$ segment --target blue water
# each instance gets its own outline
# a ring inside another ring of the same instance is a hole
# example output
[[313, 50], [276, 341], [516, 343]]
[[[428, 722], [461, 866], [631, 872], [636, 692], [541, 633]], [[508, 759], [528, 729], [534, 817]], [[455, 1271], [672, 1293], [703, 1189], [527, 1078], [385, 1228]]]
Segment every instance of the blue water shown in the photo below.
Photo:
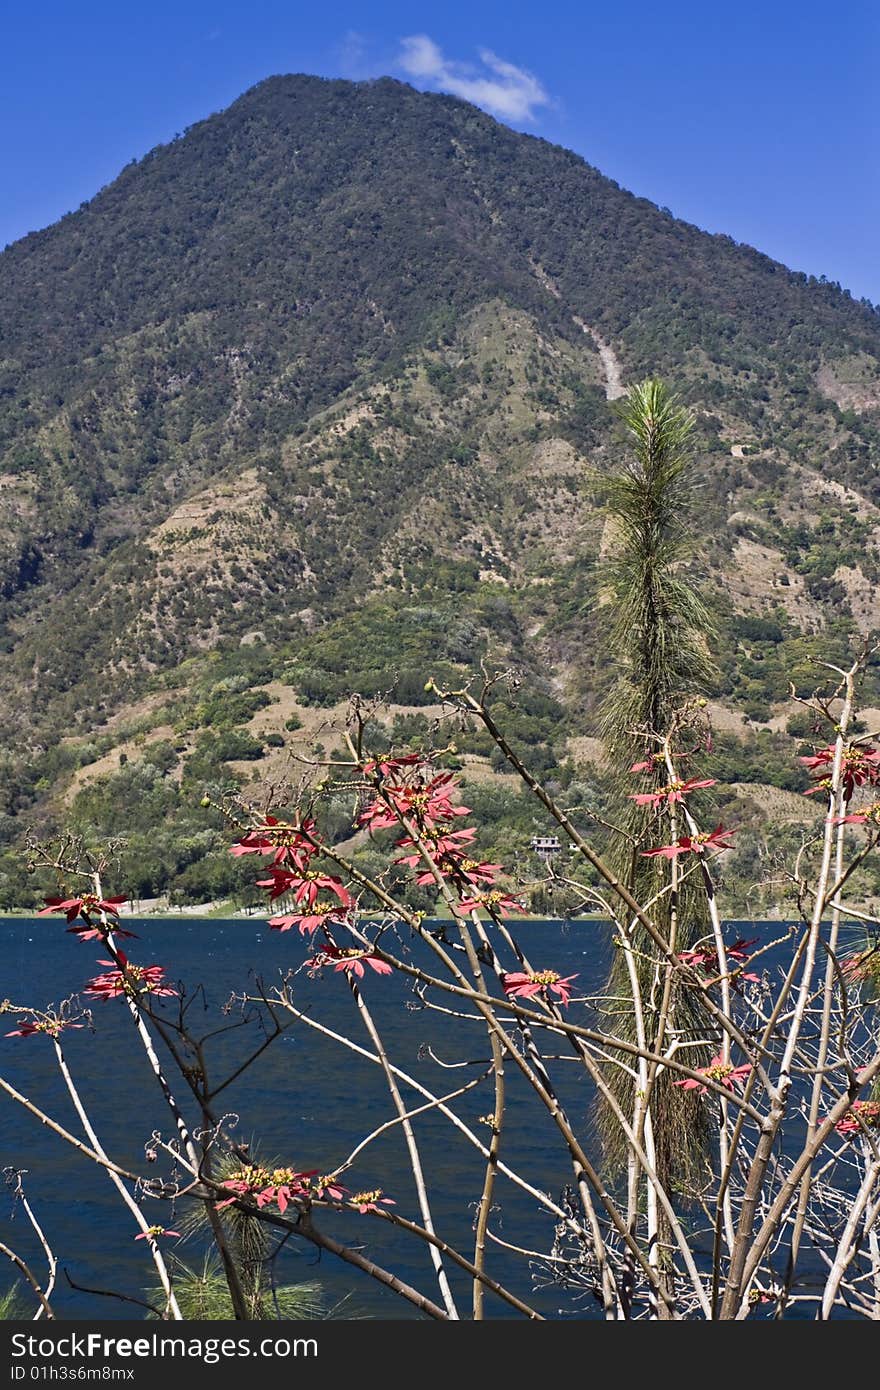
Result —
[[[272, 1160], [326, 1173], [340, 1163], [367, 1132], [395, 1114], [379, 1067], [298, 1023], [217, 1099], [219, 1109], [239, 1116], [235, 1132]], [[1, 1094], [0, 1165], [26, 1169], [27, 1194], [61, 1262], [76, 1283], [140, 1296], [153, 1270], [128, 1213], [105, 1175]], [[268, 989], [309, 954], [299, 935], [273, 933], [259, 920], [148, 920], [125, 923], [140, 934], [128, 952], [138, 963], [159, 964], [191, 993], [190, 1026], [198, 1034], [237, 1024], [208, 1044], [209, 1071], [216, 1083], [260, 1042], [259, 1026], [245, 1020], [239, 1005], [222, 1012], [233, 992], [254, 991], [260, 977]], [[66, 1032], [64, 1049], [102, 1143], [117, 1163], [153, 1175], [168, 1169], [164, 1158], [148, 1169], [142, 1156], [154, 1127], [170, 1136], [169, 1120], [121, 1000], [94, 1003], [94, 1031]], [[488, 1050], [483, 1023], [453, 1020], [423, 1008], [404, 979], [370, 976], [363, 989], [392, 1060], [440, 1095], [455, 1090], [476, 1068], [445, 1070], [423, 1054], [429, 1043], [444, 1063], [484, 1063]], [[62, 919], [0, 919], [0, 996], [41, 1008], [74, 992], [99, 970], [100, 947], [68, 936]], [[438, 1232], [470, 1258], [473, 1251], [472, 1221], [483, 1178], [483, 1160], [441, 1116], [428, 1114], [414, 1121]], [[332, 1303], [342, 1300], [342, 1316], [418, 1317], [412, 1307], [340, 1261], [294, 1239], [287, 1242], [275, 1269], [279, 1284], [318, 1278]], [[508, 1066], [508, 1107], [502, 1158], [555, 1198], [571, 1176], [567, 1156], [512, 1066]], [[587, 994], [599, 988], [607, 965], [607, 928], [594, 920], [517, 923], [515, 929], [534, 965], [578, 974], [577, 989]], [[366, 1216], [328, 1212], [318, 1220], [337, 1240], [352, 1243], [439, 1302], [427, 1249], [418, 1240]], [[46, 1039], [0, 1039], [0, 1071], [73, 1133], [81, 1131]], [[344, 1181], [351, 1188], [381, 1187], [396, 1200], [399, 1213], [420, 1220], [400, 1127], [396, 1127], [368, 1147]], [[553, 1220], [532, 1199], [501, 1178], [491, 1225], [500, 1237], [536, 1250], [550, 1249]], [[344, 978], [326, 971], [322, 979], [296, 978], [295, 999], [324, 1023], [370, 1047]], [[572, 1315], [568, 1294], [534, 1291], [526, 1264], [495, 1251], [488, 1268], [548, 1317]], [[73, 1290], [61, 1274], [55, 1304], [59, 1317], [137, 1317], [131, 1305]], [[42, 1269], [39, 1251], [22, 1215], [0, 1187], [0, 1238]], [[576, 1129], [586, 1132], [590, 1097], [580, 1067], [558, 1064], [561, 1091]], [[493, 1108], [493, 1090], [489, 1080], [455, 1104], [470, 1123]], [[148, 1220], [171, 1227], [183, 1213], [147, 1202]], [[201, 1265], [201, 1239], [193, 1237], [174, 1248], [190, 1264]], [[196, 1118], [181, 1079], [169, 1062], [167, 1075], [193, 1124]], [[469, 1311], [470, 1281], [451, 1273], [465, 1316]], [[487, 1315], [508, 1318], [512, 1310], [489, 1295]], [[402, 1087], [407, 1104], [420, 1104], [415, 1091]], [[574, 1016], [586, 1018], [584, 1006], [572, 1006]], [[397, 947], [409, 951], [408, 932]], [[2, 1269], [0, 1291], [10, 1282]]]

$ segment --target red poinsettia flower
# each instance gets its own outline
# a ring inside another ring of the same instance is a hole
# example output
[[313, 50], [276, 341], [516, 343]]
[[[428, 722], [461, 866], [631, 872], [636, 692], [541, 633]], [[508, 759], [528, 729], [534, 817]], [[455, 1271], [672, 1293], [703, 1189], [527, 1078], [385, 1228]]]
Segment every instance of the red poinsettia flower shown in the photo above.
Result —
[[135, 997], [149, 993], [159, 996], [177, 996], [177, 991], [164, 981], [164, 968], [158, 965], [148, 966], [137, 966], [129, 962], [121, 950], [118, 954], [122, 969], [117, 968], [113, 961], [98, 960], [100, 964], [110, 967], [108, 971], [90, 980], [83, 993], [98, 998], [109, 999], [128, 994]]
[[642, 857], [654, 857], [661, 856], [672, 859], [683, 853], [694, 852], [702, 855], [708, 848], [729, 849], [734, 847], [727, 842], [727, 837], [736, 833], [736, 830], [726, 830], [719, 824], [714, 831], [701, 833], [695, 836], [683, 835], [671, 845], [659, 847], [648, 851], [641, 851]]
[[266, 1187], [254, 1194], [257, 1207], [260, 1208], [273, 1203], [277, 1205], [281, 1214], [285, 1213], [288, 1206], [294, 1200], [308, 1195], [308, 1191], [303, 1179], [308, 1175], [300, 1174], [293, 1174], [285, 1180], [274, 1180]]
[[223, 1181], [222, 1187], [233, 1195], [217, 1204], [217, 1211], [222, 1210], [240, 1199], [252, 1197], [259, 1208], [275, 1203], [282, 1215], [292, 1201], [309, 1195], [310, 1180], [318, 1171], [300, 1172], [289, 1167], [270, 1169], [261, 1165], [244, 1165], [238, 1174]]
[[128, 901], [125, 896], [102, 899], [96, 894], [85, 893], [80, 896], [64, 899], [47, 897], [46, 906], [36, 915], [41, 916], [56, 913], [64, 913], [69, 923], [79, 916], [88, 917], [103, 913], [117, 918], [120, 906]]
[[534, 972], [512, 972], [503, 974], [501, 978], [502, 987], [509, 997], [529, 997], [556, 995], [563, 1006], [570, 1002], [571, 992], [571, 982], [578, 976], [560, 977], [553, 969]]
[[[752, 1072], [752, 1064], [745, 1064], [735, 1067], [719, 1053], [709, 1063], [706, 1067], [695, 1069], [701, 1074], [730, 1090], [735, 1090], [741, 1081]], [[692, 1077], [673, 1082], [674, 1085], [704, 1093], [710, 1088]]]
[[351, 1195], [348, 1203], [361, 1213], [379, 1210], [379, 1205], [396, 1205], [393, 1200], [383, 1195], [382, 1189], [374, 1189], [374, 1190], [359, 1192]]
[[136, 1240], [166, 1238], [181, 1238], [181, 1233], [158, 1225], [154, 1225], [149, 1227], [147, 1231], [141, 1233], [133, 1238]]
[[[502, 871], [503, 865], [472, 859], [454, 849], [435, 854], [435, 864], [443, 876], [459, 875], [475, 886], [488, 886], [493, 884], [498, 873]], [[423, 867], [415, 879], [418, 886], [430, 886], [436, 882], [433, 868]], [[414, 868], [425, 864], [421, 854], [417, 853], [399, 858], [393, 862]]]
[[25, 1037], [40, 1034], [56, 1037], [64, 1030], [70, 1028], [83, 1028], [83, 1024], [51, 1016], [46, 1018], [18, 1019], [18, 1027], [4, 1035], [8, 1037]]
[[392, 966], [370, 952], [357, 948], [341, 948], [328, 944], [318, 951], [315, 956], [305, 963], [311, 971], [319, 970], [325, 966], [332, 965], [335, 972], [352, 973], [361, 979], [364, 975], [364, 965], [368, 965], [373, 971], [381, 975], [393, 974]]
[[272, 871], [272, 878], [257, 881], [258, 886], [266, 887], [271, 890], [269, 895], [270, 901], [292, 893], [296, 904], [312, 907], [318, 900], [322, 891], [332, 892], [345, 907], [350, 907], [354, 901], [339, 879], [325, 873], [310, 871], [300, 874], [276, 867]]
[[475, 886], [489, 886], [493, 884], [498, 874], [503, 872], [503, 865], [484, 861], [477, 861], [470, 858], [460, 858], [456, 856], [450, 856], [450, 861], [454, 866], [455, 870], [466, 880]]
[[313, 820], [307, 819], [298, 824], [283, 822], [270, 815], [266, 815], [263, 822], [243, 836], [237, 843], [230, 847], [230, 853], [235, 857], [253, 853], [265, 856], [271, 854], [275, 865], [288, 864], [300, 872], [306, 869], [310, 858], [315, 852], [315, 845], [311, 842], [317, 839], [317, 828]]
[[137, 939], [137, 934], [121, 927], [118, 920], [112, 923], [84, 924], [75, 925], [66, 929], [68, 933], [73, 934], [81, 941], [98, 940], [105, 941], [110, 931], [117, 938]]
[[470, 807], [453, 804], [453, 797], [457, 792], [457, 784], [451, 773], [441, 773], [427, 784], [420, 782], [410, 785], [390, 785], [383, 788], [383, 797], [375, 800], [359, 817], [359, 824], [366, 825], [371, 831], [394, 827], [402, 817], [414, 817], [421, 825], [432, 826], [470, 813]]
[[[438, 865], [445, 874], [457, 873], [468, 882], [476, 887], [483, 886], [491, 886], [495, 881], [497, 875], [503, 871], [503, 865], [484, 861], [477, 861], [471, 858], [454, 854], [444, 855]], [[421, 877], [416, 881], [422, 883]]]
[[880, 1102], [868, 1100], [854, 1100], [850, 1110], [835, 1126], [836, 1131], [845, 1137], [850, 1138], [863, 1132], [863, 1127], [874, 1129], [880, 1128]]
[[[473, 827], [455, 830], [426, 827], [421, 837], [428, 851], [443, 874], [449, 874], [462, 864], [466, 857], [464, 851], [476, 837], [478, 831]], [[413, 848], [414, 852], [397, 858], [394, 862], [414, 869], [424, 865], [424, 858], [421, 849], [412, 837], [404, 837], [396, 842], [398, 848]], [[435, 882], [432, 870], [422, 866], [417, 883], [424, 886]]]
[[268, 924], [272, 930], [286, 931], [297, 925], [302, 935], [312, 935], [317, 930], [332, 922], [346, 924], [348, 920], [347, 913], [355, 904], [353, 897], [343, 888], [337, 890], [337, 901], [330, 899], [318, 899], [307, 912], [280, 915], [270, 918]]
[[[713, 974], [718, 973], [720, 966], [718, 952], [715, 947], [707, 943], [707, 945], [678, 953], [678, 958], [682, 963], [695, 967], [701, 967]], [[728, 965], [732, 962], [739, 964], [748, 960], [748, 950], [757, 943], [758, 937], [747, 941], [739, 937], [735, 942], [725, 948]], [[761, 978], [753, 973], [740, 972], [738, 978], [746, 981], [757, 982]]]
[[[841, 779], [846, 800], [850, 799], [855, 788], [866, 783], [874, 784], [880, 781], [880, 750], [868, 746], [847, 748], [842, 752], [841, 767]], [[810, 795], [828, 789], [830, 782], [829, 774], [833, 766], [835, 751], [833, 744], [799, 760], [819, 782], [805, 794]]]
[[503, 918], [508, 917], [511, 913], [524, 911], [523, 904], [504, 891], [497, 889], [487, 893], [475, 894], [468, 898], [463, 898], [459, 904], [460, 910], [464, 912], [478, 911], [483, 910], [496, 913]]
[[[420, 836], [433, 856], [437, 857], [443, 854], [461, 851], [477, 837], [477, 830], [474, 826], [451, 831], [448, 827], [425, 827]], [[403, 837], [395, 842], [398, 848], [417, 848], [417, 841], [411, 837]], [[408, 861], [401, 859], [396, 862], [417, 863], [419, 855], [409, 857]]]
[[639, 805], [647, 805], [658, 806], [664, 802], [670, 806], [681, 801], [692, 791], [716, 785], [716, 779], [701, 779], [693, 778], [686, 781], [674, 781], [656, 791], [631, 794], [630, 797]]

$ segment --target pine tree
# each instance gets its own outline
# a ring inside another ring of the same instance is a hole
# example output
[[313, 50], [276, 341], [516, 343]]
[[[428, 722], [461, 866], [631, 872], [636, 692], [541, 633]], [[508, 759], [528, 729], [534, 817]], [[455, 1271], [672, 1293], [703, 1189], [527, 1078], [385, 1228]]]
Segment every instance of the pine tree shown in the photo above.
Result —
[[[670, 891], [676, 871], [667, 859], [641, 858], [641, 850], [659, 842], [656, 814], [634, 804], [632, 793], [656, 788], [669, 780], [665, 762], [658, 760], [638, 779], [629, 768], [660, 750], [660, 743], [689, 706], [711, 684], [713, 669], [708, 645], [714, 628], [710, 613], [684, 567], [695, 556], [692, 418], [660, 380], [647, 380], [631, 388], [618, 409], [626, 430], [628, 451], [607, 485], [612, 551], [605, 570], [609, 650], [616, 664], [615, 681], [603, 707], [602, 731], [610, 766], [614, 769], [614, 806], [610, 818], [620, 831], [611, 854], [617, 871], [640, 903], [651, 903], [651, 915], [666, 939], [675, 931], [675, 950], [685, 950], [707, 931], [701, 896], [693, 879]], [[667, 1191], [690, 1192], [699, 1184], [706, 1140], [703, 1108], [693, 1094], [673, 1085], [668, 1072], [661, 1072], [652, 1085], [650, 1119], [657, 1172]], [[636, 926], [631, 937], [649, 1047], [666, 1046], [670, 1028], [680, 1036], [699, 1031], [699, 1017], [689, 991], [675, 991], [664, 1005], [662, 957], [648, 935]], [[617, 949], [609, 976], [607, 1028], [617, 1035], [637, 1042], [630, 968], [623, 950]], [[627, 1154], [624, 1138], [608, 1107], [600, 1104], [598, 1116], [607, 1159], [621, 1171]], [[626, 1115], [634, 1114], [637, 1081], [621, 1069], [609, 1078]], [[663, 1008], [667, 1006], [666, 1037], [659, 1036]], [[664, 1246], [663, 1213], [658, 1215], [659, 1245]], [[690, 1066], [703, 1061], [691, 1050]]]

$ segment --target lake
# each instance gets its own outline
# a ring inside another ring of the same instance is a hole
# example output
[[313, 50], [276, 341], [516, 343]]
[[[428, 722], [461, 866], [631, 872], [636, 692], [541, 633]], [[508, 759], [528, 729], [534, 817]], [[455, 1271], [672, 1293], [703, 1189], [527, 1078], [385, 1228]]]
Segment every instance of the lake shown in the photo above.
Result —
[[[219, 1098], [222, 1110], [239, 1116], [234, 1132], [270, 1160], [327, 1173], [343, 1161], [364, 1135], [395, 1114], [380, 1068], [298, 1022]], [[28, 1196], [62, 1266], [78, 1284], [141, 1295], [153, 1269], [132, 1221], [106, 1176], [3, 1095], [0, 1165], [25, 1169]], [[221, 1014], [232, 993], [252, 989], [260, 976], [268, 988], [309, 953], [298, 933], [273, 933], [261, 919], [152, 919], [124, 921], [141, 939], [127, 944], [133, 960], [164, 965], [170, 980], [204, 988], [192, 1001], [189, 1024], [199, 1034], [242, 1019], [240, 1009]], [[140, 1171], [154, 1126], [169, 1136], [169, 1114], [157, 1096], [129, 1015], [120, 999], [93, 1005], [95, 1030], [65, 1033], [65, 1051], [104, 1147], [117, 1162]], [[440, 1094], [451, 1092], [488, 1057], [483, 1023], [452, 1020], [421, 1006], [404, 978], [368, 974], [363, 989], [392, 1060]], [[100, 948], [66, 934], [63, 919], [0, 918], [0, 997], [41, 1007], [71, 994], [99, 971]], [[428, 1113], [414, 1121], [439, 1233], [470, 1258], [473, 1251], [472, 1221], [483, 1178], [483, 1161], [440, 1115]], [[411, 1306], [335, 1258], [293, 1239], [287, 1242], [276, 1266], [279, 1283], [318, 1279], [343, 1317], [418, 1317]], [[600, 989], [608, 964], [608, 927], [594, 919], [515, 923], [515, 930], [534, 966], [577, 975], [577, 992], [588, 994]], [[509, 1097], [502, 1157], [555, 1199], [571, 1177], [566, 1152], [546, 1124], [536, 1124], [538, 1105], [512, 1067], [507, 1066]], [[425, 1245], [367, 1216], [327, 1211], [318, 1220], [335, 1239], [350, 1242], [436, 1300], [438, 1291]], [[2, 1074], [75, 1134], [80, 1129], [46, 1039], [0, 1038]], [[370, 1145], [344, 1180], [351, 1189], [382, 1187], [404, 1215], [420, 1220], [402, 1135], [398, 1125]], [[491, 1225], [498, 1236], [537, 1251], [550, 1249], [553, 1221], [532, 1198], [501, 1178]], [[344, 977], [325, 971], [323, 978], [296, 977], [297, 1003], [326, 1025], [370, 1047]], [[55, 1310], [65, 1318], [124, 1318], [138, 1315], [124, 1302], [73, 1291], [60, 1274]], [[214, 1080], [232, 1071], [259, 1038], [253, 1024], [245, 1024], [213, 1040], [207, 1055]], [[511, 1288], [549, 1317], [593, 1315], [591, 1302], [579, 1309], [567, 1293], [534, 1289], [524, 1260]], [[579, 1066], [561, 1066], [561, 1092], [576, 1130], [585, 1133], [591, 1094]], [[5, 1194], [0, 1209], [0, 1238], [43, 1268], [27, 1223]], [[489, 1080], [455, 1104], [470, 1123], [493, 1108]], [[202, 1247], [197, 1236], [172, 1247], [188, 1264], [201, 1265]], [[148, 1219], [172, 1228], [180, 1223], [166, 1205], [147, 1202]], [[508, 1306], [487, 1294], [487, 1316], [516, 1316]], [[464, 1312], [469, 1309], [469, 1281], [451, 1274]], [[167, 1065], [173, 1089], [191, 1116], [182, 1081]], [[442, 1064], [466, 1064], [447, 1071], [425, 1054], [429, 1046]], [[508, 1261], [488, 1256], [490, 1273]], [[414, 1091], [403, 1087], [406, 1103], [419, 1104]], [[583, 1006], [571, 1005], [571, 1016], [585, 1018]], [[409, 932], [402, 931], [400, 949], [409, 949]], [[0, 1291], [11, 1281], [3, 1270]]]

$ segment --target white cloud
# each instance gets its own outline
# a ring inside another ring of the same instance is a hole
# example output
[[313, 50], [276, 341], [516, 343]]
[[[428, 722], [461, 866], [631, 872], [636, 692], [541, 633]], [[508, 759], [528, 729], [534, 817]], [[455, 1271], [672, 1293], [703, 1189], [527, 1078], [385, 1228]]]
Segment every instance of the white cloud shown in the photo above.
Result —
[[508, 120], [521, 121], [533, 119], [538, 108], [551, 105], [551, 99], [539, 79], [529, 72], [499, 57], [490, 49], [480, 49], [481, 69], [469, 64], [447, 59], [438, 45], [428, 35], [421, 34], [403, 38], [397, 64], [408, 75], [451, 93], [486, 109], [493, 114]]

